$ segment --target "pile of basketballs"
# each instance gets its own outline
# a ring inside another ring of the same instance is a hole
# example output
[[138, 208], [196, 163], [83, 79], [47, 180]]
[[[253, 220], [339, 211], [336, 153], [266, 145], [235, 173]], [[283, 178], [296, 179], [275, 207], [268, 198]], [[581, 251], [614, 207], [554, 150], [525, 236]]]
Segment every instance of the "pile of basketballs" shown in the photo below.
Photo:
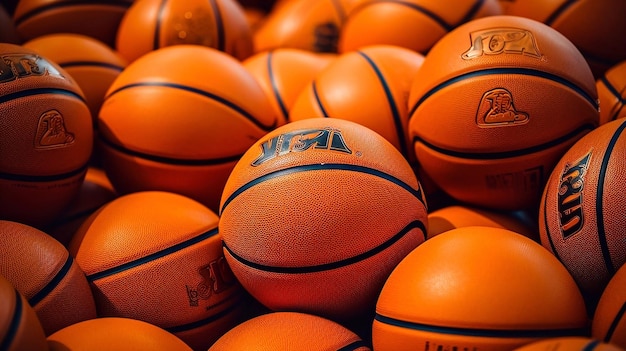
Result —
[[98, 0], [0, 0], [0, 351], [169, 350], [410, 350], [439, 351], [626, 350], [626, 198], [622, 189], [626, 181], [626, 2], [622, 0]]

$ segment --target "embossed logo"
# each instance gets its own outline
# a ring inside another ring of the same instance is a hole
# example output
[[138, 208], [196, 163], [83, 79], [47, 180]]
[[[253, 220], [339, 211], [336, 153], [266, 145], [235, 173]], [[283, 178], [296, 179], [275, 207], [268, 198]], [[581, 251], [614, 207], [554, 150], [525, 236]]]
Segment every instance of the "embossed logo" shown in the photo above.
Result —
[[589, 163], [591, 156], [590, 152], [572, 164], [566, 164], [562, 173], [558, 191], [558, 204], [559, 222], [563, 238], [566, 239], [580, 231], [584, 222], [584, 218], [582, 204], [582, 192], [584, 188], [585, 176], [587, 172]]
[[300, 152], [312, 149], [322, 149], [351, 154], [352, 152], [346, 144], [340, 130], [329, 128], [319, 129], [299, 130], [279, 135], [269, 139], [261, 143], [261, 154], [257, 159], [252, 162], [251, 166], [257, 166], [273, 158], [292, 152]]
[[462, 54], [462, 58], [466, 60], [474, 59], [484, 55], [515, 54], [525, 55], [537, 58], [541, 57], [534, 35], [529, 30], [514, 28], [492, 28], [470, 33], [471, 46], [469, 50]]
[[224, 257], [219, 257], [219, 258], [205, 265], [198, 268], [198, 272], [201, 278], [200, 282], [194, 285], [186, 285], [187, 296], [189, 301], [189, 305], [193, 307], [199, 307], [199, 300], [208, 300], [214, 294], [219, 294], [237, 285], [236, 278], [228, 266]]
[[512, 95], [509, 91], [503, 88], [495, 88], [484, 93], [480, 102], [477, 114], [476, 121], [477, 125], [481, 127], [491, 127], [517, 125], [528, 123], [530, 117], [527, 113], [516, 110]]
[[32, 54], [7, 54], [1, 56], [0, 63], [0, 83], [11, 81], [20, 78], [31, 76], [53, 75], [63, 77], [63, 75], [49, 62], [39, 56]]
[[75, 139], [74, 134], [66, 130], [64, 119], [60, 112], [53, 109], [43, 113], [39, 118], [35, 139], [35, 149], [45, 149], [66, 147], [74, 143]]

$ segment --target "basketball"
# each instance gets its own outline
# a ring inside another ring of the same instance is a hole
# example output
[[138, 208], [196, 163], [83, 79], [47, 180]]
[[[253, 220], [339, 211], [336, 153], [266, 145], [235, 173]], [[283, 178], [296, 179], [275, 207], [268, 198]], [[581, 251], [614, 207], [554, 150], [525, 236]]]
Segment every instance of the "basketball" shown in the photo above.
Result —
[[23, 223], [38, 227], [49, 223], [68, 205], [79, 190], [92, 152], [93, 134], [91, 116], [80, 87], [61, 67], [32, 50], [13, 44], [0, 43], [0, 116], [0, 195], [0, 218]]
[[456, 228], [472, 226], [483, 226], [500, 228], [509, 230], [525, 236], [536, 241], [539, 239], [535, 218], [531, 218], [529, 213], [522, 211], [501, 211], [491, 210], [475, 207], [455, 204], [446, 206], [429, 212], [428, 217], [428, 238]]
[[471, 205], [500, 210], [515, 210], [536, 208], [548, 174], [562, 155], [573, 143], [598, 125], [599, 117], [595, 80], [583, 56], [573, 44], [556, 30], [542, 23], [526, 18], [510, 16], [490, 16], [465, 23], [444, 36], [428, 53], [421, 68], [413, 78], [409, 99], [409, 132], [419, 165], [439, 188], [458, 201]]
[[118, 197], [100, 208], [83, 223], [70, 242], [69, 250], [83, 269], [92, 288], [99, 317], [121, 317], [137, 319], [156, 325], [174, 334], [195, 349], [205, 349], [227, 330], [240, 322], [246, 308], [244, 291], [234, 278], [224, 259], [216, 214], [198, 202], [174, 193], [153, 191], [134, 193]]
[[50, 334], [68, 325], [84, 320], [96, 317], [96, 309], [93, 296], [83, 271], [69, 254], [67, 249], [60, 243], [42, 231], [27, 225], [15, 222], [0, 220], [0, 246], [2, 250], [0, 257], [0, 274], [8, 279], [28, 301], [37, 314], [46, 335]]
[[213, 344], [208, 351], [213, 351], [250, 350], [263, 351], [288, 350], [296, 348], [303, 350], [333, 351], [338, 350], [366, 351], [370, 350], [366, 343], [356, 334], [340, 324], [325, 318], [309, 314], [294, 312], [274, 312], [261, 315], [248, 320], [231, 329]]
[[77, 1], [53, 0], [18, 0], [13, 15], [17, 31], [23, 41], [27, 41], [43, 35], [55, 33], [71, 33], [89, 36], [105, 43], [110, 47], [114, 46], [117, 30], [121, 20], [133, 0], [102, 0], [85, 2]]
[[22, 39], [18, 36], [16, 27], [15, 26], [10, 13], [8, 12], [4, 3], [0, 3], [0, 42], [5, 43], [20, 44]]
[[615, 345], [602, 342], [598, 340], [585, 337], [560, 337], [558, 338], [549, 338], [531, 343], [515, 349], [513, 351], [620, 351], [624, 350]]
[[88, 106], [95, 123], [106, 92], [113, 81], [127, 65], [126, 61], [113, 49], [97, 39], [80, 34], [59, 33], [40, 36], [24, 43], [23, 46], [37, 52], [62, 67], [77, 83], [83, 92]]
[[142, 321], [128, 318], [110, 317], [105, 317], [88, 320], [69, 326], [47, 337], [50, 351], [81, 351], [85, 350], [96, 351], [108, 351], [112, 350], [123, 351], [151, 350], [156, 351], [193, 351], [183, 341], [167, 331], [152, 324]]
[[626, 319], [624, 315], [626, 312], [626, 291], [624, 287], [626, 283], [626, 266], [621, 266], [611, 279], [605, 288], [600, 298], [592, 320], [591, 335], [595, 338], [615, 345], [626, 349]]
[[552, 1], [534, 0], [513, 0], [507, 5], [506, 14], [527, 17], [545, 23], [560, 32], [576, 45], [583, 54], [596, 77], [600, 77], [609, 68], [626, 59], [626, 45], [624, 45], [623, 33], [626, 33], [626, 23], [623, 19], [623, 15], [626, 11], [626, 2], [611, 0], [584, 0], [578, 1], [556, 0]]
[[621, 187], [626, 178], [623, 172], [623, 160], [626, 155], [626, 136], [623, 132], [626, 127], [626, 120], [620, 119], [603, 125], [583, 137], [565, 153], [553, 169], [547, 182], [542, 200], [540, 204], [538, 221], [541, 243], [565, 265], [579, 285], [587, 301], [588, 308], [591, 314], [602, 292], [611, 278], [626, 261], [626, 233], [624, 229], [626, 222], [620, 211], [626, 204]]
[[208, 47], [224, 52], [239, 60], [243, 60], [252, 54], [254, 49], [251, 29], [242, 6], [235, 0], [172, 0], [168, 1], [152, 0], [135, 0], [123, 17], [118, 29], [115, 47], [128, 62], [132, 62], [145, 54], [158, 49], [175, 45], [196, 45]]
[[588, 322], [583, 298], [570, 274], [556, 258], [535, 241], [511, 231], [500, 228], [474, 226], [454, 229], [431, 238], [408, 254], [394, 269], [385, 283], [378, 298], [372, 330], [373, 349], [378, 351], [393, 350], [440, 349], [509, 350], [543, 338], [565, 336], [583, 335]]
[[450, 31], [462, 24], [474, 19], [501, 14], [501, 10], [498, 0], [488, 0], [484, 1], [468, 0], [451, 2], [434, 0], [382, 1], [367, 0], [354, 7], [347, 17], [339, 35], [339, 52], [343, 53], [358, 50], [365, 46], [376, 45], [392, 45], [406, 48], [420, 53], [426, 54], [435, 43]]
[[597, 88], [599, 97], [600, 111], [600, 125], [616, 119], [626, 117], [626, 109], [623, 108], [626, 103], [626, 59], [607, 70], [597, 81]]
[[0, 275], [0, 346], [2, 346], [3, 350], [12, 351], [30, 350], [35, 351], [44, 351], [48, 350], [45, 334], [36, 314], [25, 298], [13, 286], [7, 279]]
[[312, 118], [286, 124], [262, 137], [242, 156], [229, 177], [222, 196], [219, 229], [223, 239], [225, 257], [235, 276], [255, 299], [272, 311], [292, 311], [315, 314], [329, 319], [347, 321], [370, 313], [384, 281], [393, 268], [405, 255], [424, 241], [427, 229], [426, 202], [417, 179], [409, 164], [393, 145], [371, 129], [350, 121], [334, 118]]
[[279, 121], [265, 93], [253, 76], [235, 58], [218, 50], [197, 45], [176, 45], [154, 51], [131, 63], [114, 81], [106, 95], [98, 120], [102, 166], [115, 189], [121, 194], [139, 191], [158, 190], [178, 193], [199, 201], [217, 213], [222, 190], [231, 171], [242, 154], [259, 138], [276, 127]]
[[241, 62], [245, 68], [255, 77], [267, 95], [277, 116], [281, 117], [283, 125], [288, 121], [289, 113], [299, 94], [317, 75], [323, 69], [336, 58], [336, 54], [320, 54], [305, 50], [288, 48], [279, 48], [258, 53]]
[[409, 160], [414, 160], [411, 144], [408, 138], [408, 97], [413, 77], [420, 68], [424, 60], [423, 55], [405, 48], [387, 45], [374, 45], [360, 50], [339, 55], [303, 89], [297, 98], [289, 114], [289, 120], [294, 121], [314, 117], [335, 117], [355, 122], [375, 131], [387, 139]]
[[257, 28], [253, 36], [255, 52], [260, 52], [280, 48], [292, 48], [323, 53], [336, 53], [338, 42], [339, 34], [347, 15], [356, 4], [365, 0], [290, 0], [273, 7], [264, 20]]

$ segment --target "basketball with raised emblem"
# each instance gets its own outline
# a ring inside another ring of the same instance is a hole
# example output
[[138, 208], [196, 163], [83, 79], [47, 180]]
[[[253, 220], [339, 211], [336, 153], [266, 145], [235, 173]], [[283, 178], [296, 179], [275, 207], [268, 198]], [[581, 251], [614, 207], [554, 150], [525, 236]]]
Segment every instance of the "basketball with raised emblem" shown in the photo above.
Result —
[[48, 224], [67, 206], [78, 193], [87, 169], [87, 165], [92, 153], [93, 141], [93, 130], [91, 116], [82, 91], [77, 83], [66, 71], [46, 57], [22, 46], [0, 43], [0, 138], [0, 218], [20, 222], [38, 227]]
[[491, 16], [471, 21], [455, 29], [442, 38], [428, 53], [421, 68], [414, 77], [409, 98], [409, 133], [420, 168], [445, 192], [458, 201], [487, 208], [509, 210], [536, 208], [547, 177], [558, 160], [575, 141], [599, 125], [599, 115], [595, 80], [587, 63], [581, 53], [566, 37], [547, 25], [527, 18], [511, 16]]

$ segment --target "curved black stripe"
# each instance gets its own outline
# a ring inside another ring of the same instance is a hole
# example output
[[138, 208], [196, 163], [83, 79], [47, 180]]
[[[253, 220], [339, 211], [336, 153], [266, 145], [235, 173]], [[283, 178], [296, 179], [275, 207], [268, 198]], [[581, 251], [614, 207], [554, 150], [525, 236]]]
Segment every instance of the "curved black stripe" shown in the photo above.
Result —
[[273, 68], [272, 62], [274, 55], [273, 50], [269, 50], [267, 56], [267, 61], [266, 59], [267, 68], [269, 79], [272, 89], [274, 96], [280, 108], [282, 114], [285, 120], [288, 120], [289, 113], [287, 107], [286, 107], [279, 90]]
[[22, 301], [21, 294], [14, 288], [15, 296], [15, 309], [11, 320], [3, 339], [0, 340], [0, 350], [2, 351], [9, 350], [18, 332], [21, 322], [22, 317], [24, 312], [24, 307]]
[[560, 145], [565, 142], [574, 138], [580, 134], [595, 129], [594, 125], [585, 124], [570, 132], [558, 138], [543, 144], [532, 146], [527, 148], [500, 152], [463, 152], [444, 149], [434, 145], [418, 137], [413, 137], [413, 144], [420, 143], [434, 151], [450, 156], [468, 159], [484, 160], [508, 158], [522, 156], [538, 152]]
[[466, 14], [455, 26], [456, 27], [467, 22], [471, 20], [475, 17], [477, 13], [482, 7], [484, 3], [484, 0], [477, 0], [468, 11]]
[[157, 50], [161, 47], [160, 43], [161, 39], [161, 34], [160, 36], [162, 22], [164, 21], [165, 5], [166, 7], [167, 0], [163, 0], [159, 6], [158, 10], [157, 15], [154, 34], [153, 39], [153, 50]]
[[68, 179], [76, 176], [86, 172], [88, 168], [88, 164], [85, 165], [75, 170], [68, 172], [60, 174], [54, 175], [27, 175], [7, 173], [0, 173], [0, 179], [15, 181], [30, 182], [50, 182]]
[[571, 6], [575, 3], [579, 1], [577, 0], [570, 0], [561, 4], [544, 22], [546, 24], [550, 26], [553, 25], [554, 21], [559, 17]]
[[344, 164], [322, 163], [324, 164], [312, 164], [295, 166], [271, 172], [261, 176], [243, 185], [234, 191], [224, 202], [219, 213], [223, 213], [228, 204], [235, 198], [245, 191], [256, 185], [271, 179], [295, 173], [320, 170], [342, 170], [363, 173], [385, 179], [403, 188], [426, 206], [421, 189], [415, 189], [401, 180], [389, 174], [376, 169], [356, 165]]
[[597, 110], [598, 108], [598, 101], [583, 89], [574, 83], [560, 76], [543, 71], [528, 68], [506, 67], [498, 68], [485, 69], [466, 73], [457, 76], [441, 83], [425, 93], [410, 109], [409, 118], [413, 116], [418, 107], [428, 98], [442, 89], [466, 79], [490, 75], [502, 75], [506, 74], [519, 75], [526, 75], [551, 80], [573, 90], [590, 104]]
[[[543, 201], [544, 207], [544, 227], [546, 231], [546, 237], [550, 246], [551, 250], [553, 254], [558, 260], [562, 262], [557, 250], [554, 244], [551, 232], [550, 231], [550, 226], [548, 222], [548, 213], [552, 213], [549, 209], [544, 206], [547, 204], [547, 197], [548, 191], [545, 191], [545, 196]], [[550, 183], [550, 181], [547, 182]]]
[[318, 93], [316, 81], [314, 80], [312, 83], [312, 91], [316, 102], [322, 113], [322, 116], [325, 117], [330, 117], [324, 106], [321, 101]]
[[428, 9], [420, 5], [399, 0], [386, 0], [381, 1], [371, 2], [366, 2], [355, 7], [350, 13], [354, 13], [358, 11], [363, 9], [372, 4], [381, 3], [394, 3], [399, 5], [408, 7], [421, 13], [432, 20], [438, 24], [447, 31], [453, 30], [454, 26], [446, 22], [444, 19]]
[[19, 17], [14, 20], [15, 25], [17, 26], [33, 17], [50, 10], [71, 6], [82, 5], [103, 5], [118, 6], [122, 7], [126, 9], [132, 5], [133, 1], [131, 0], [69, 0], [65, 1], [59, 1], [49, 2], [49, 4], [37, 7], [31, 11], [25, 13]]
[[380, 245], [358, 255], [337, 261], [328, 263], [311, 266], [289, 267], [282, 267], [265, 265], [247, 260], [233, 252], [223, 240], [223, 248], [235, 259], [245, 265], [252, 268], [268, 272], [290, 274], [298, 274], [311, 273], [332, 270], [360, 262], [372, 257], [388, 248], [401, 239], [409, 232], [414, 229], [419, 229], [422, 233], [425, 241], [426, 239], [426, 227], [421, 221], [417, 220], [411, 222], [392, 237]]
[[616, 130], [608, 144], [604, 154], [598, 176], [598, 183], [596, 197], [597, 229], [598, 227], [598, 238], [604, 260], [607, 270], [610, 275], [614, 274], [616, 270], [613, 264], [608, 246], [604, 221], [605, 221], [603, 208], [605, 183], [607, 170], [611, 155], [616, 145], [617, 141], [626, 127], [626, 122], [622, 122], [620, 126]]
[[603, 341], [608, 343], [612, 342], [612, 339], [615, 332], [619, 323], [621, 322], [626, 312], [626, 302], [624, 302], [624, 303], [621, 307], [616, 315], [612, 321], [603, 340]]
[[434, 333], [463, 336], [480, 337], [507, 338], [551, 338], [567, 336], [584, 336], [586, 331], [584, 328], [544, 329], [539, 329], [535, 330], [529, 329], [522, 330], [488, 329], [478, 329], [455, 327], [438, 326], [411, 322], [400, 320], [389, 317], [376, 313], [375, 320], [381, 323], [399, 327], [409, 329]]
[[408, 155], [408, 152], [405, 134], [401, 117], [390, 88], [384, 76], [376, 64], [371, 58], [361, 51], [357, 51], [368, 63], [375, 73], [384, 90], [387, 102], [391, 110], [393, 120], [396, 132], [400, 146], [401, 153], [406, 156]]
[[140, 83], [128, 84], [117, 89], [109, 93], [105, 98], [105, 100], [122, 91], [143, 86], [164, 87], [177, 89], [197, 94], [207, 98], [218, 102], [240, 114], [260, 129], [267, 132], [273, 130], [276, 126], [276, 121], [271, 125], [264, 125], [253, 115], [235, 103], [220, 96], [204, 90], [180, 84], [167, 82], [142, 82]]
[[69, 255], [64, 264], [54, 277], [36, 294], [28, 300], [29, 304], [33, 307], [40, 302], [51, 292], [56, 288], [61, 281], [66, 276], [70, 269], [73, 263], [73, 258]]
[[238, 161], [242, 155], [234, 155], [226, 157], [207, 159], [191, 159], [173, 158], [149, 154], [129, 149], [111, 142], [100, 133], [99, 138], [104, 144], [119, 152], [132, 156], [155, 162], [173, 165], [188, 166], [206, 166], [219, 165]]
[[214, 0], [209, 0], [210, 4], [213, 10], [217, 34], [217, 42], [216, 49], [221, 51], [225, 51], [225, 42], [226, 44], [225, 36], [225, 32], [224, 23], [220, 9], [216, 1]]
[[125, 69], [124, 68], [124, 67], [117, 65], [109, 63], [96, 61], [69, 61], [71, 62], [67, 62], [59, 64], [62, 68], [67, 68], [85, 66], [97, 67], [111, 69], [120, 72]]
[[74, 91], [65, 89], [55, 88], [32, 88], [34, 89], [29, 89], [15, 92], [1, 96], [0, 97], [0, 104], [16, 99], [23, 98], [31, 96], [47, 94], [62, 95], [79, 100], [85, 102], [85, 99], [78, 93]]
[[360, 348], [370, 348], [370, 344], [369, 346], [365, 341], [361, 340], [357, 340], [349, 344], [338, 349], [337, 351], [352, 351], [356, 350]]
[[131, 269], [141, 265], [158, 259], [191, 246], [211, 237], [218, 234], [218, 228], [213, 228], [196, 236], [174, 245], [143, 257], [120, 265], [119, 266], [110, 268], [103, 271], [91, 274], [87, 276], [87, 280], [91, 282]]
[[618, 100], [618, 101], [622, 106], [618, 109], [615, 112], [609, 119], [609, 120], [613, 120], [617, 119], [617, 117], [626, 104], [626, 98], [623, 97], [614, 85], [610, 82], [606, 76], [602, 76], [599, 80], [607, 89], [611, 94], [612, 96]]
[[[227, 308], [221, 311], [206, 318], [193, 322], [182, 325], [171, 327], [164, 328], [169, 332], [172, 333], [178, 333], [187, 331], [195, 329], [201, 327], [205, 326], [222, 318], [229, 315], [238, 308], [242, 308], [237, 301]], [[230, 296], [219, 303], [211, 306], [213, 308], [230, 301], [234, 299], [242, 300], [243, 295], [242, 291], [238, 291], [237, 293]]]
[[588, 344], [584, 346], [584, 348], [580, 351], [592, 351], [601, 343], [597, 340], [591, 340]]

